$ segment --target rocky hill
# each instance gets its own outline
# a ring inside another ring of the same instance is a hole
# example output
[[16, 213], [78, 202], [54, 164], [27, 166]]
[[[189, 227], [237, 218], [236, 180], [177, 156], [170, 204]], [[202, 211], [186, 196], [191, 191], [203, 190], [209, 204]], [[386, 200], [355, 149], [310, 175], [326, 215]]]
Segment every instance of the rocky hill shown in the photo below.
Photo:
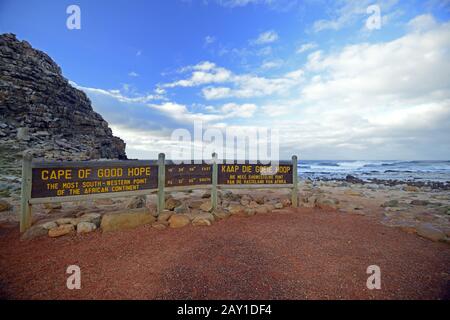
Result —
[[32, 153], [35, 158], [55, 160], [82, 160], [106, 158], [111, 159], [126, 159], [125, 144], [120, 138], [113, 136], [107, 122], [98, 113], [94, 112], [90, 101], [85, 93], [71, 86], [63, 76], [60, 67], [44, 52], [32, 48], [28, 42], [18, 40], [14, 34], [1, 34], [0, 39], [0, 190], [4, 189], [4, 184], [10, 184], [1, 177], [14, 176], [20, 171], [20, 161], [24, 151]]

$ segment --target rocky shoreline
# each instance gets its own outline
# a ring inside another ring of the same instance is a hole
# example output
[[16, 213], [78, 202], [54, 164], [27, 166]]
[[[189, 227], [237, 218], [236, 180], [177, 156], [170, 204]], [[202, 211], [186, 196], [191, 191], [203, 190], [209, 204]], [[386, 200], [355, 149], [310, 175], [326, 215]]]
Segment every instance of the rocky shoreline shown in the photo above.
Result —
[[[199, 190], [168, 193], [166, 197], [166, 210], [158, 217], [156, 213], [156, 194], [143, 197], [105, 199], [83, 202], [39, 205], [33, 207], [34, 227], [23, 238], [31, 238], [44, 235], [52, 237], [78, 232], [83, 233], [97, 230], [110, 231], [137, 226], [143, 224], [148, 224], [159, 230], [182, 227], [189, 225], [200, 226], [211, 226], [215, 221], [234, 216], [249, 217], [260, 214], [278, 214], [286, 210], [296, 210], [291, 206], [289, 189], [266, 189], [264, 190], [220, 190], [219, 195], [219, 209], [212, 213], [210, 202], [210, 192]], [[430, 240], [450, 243], [450, 194], [444, 190], [406, 185], [396, 186], [388, 186], [381, 184], [354, 183], [339, 181], [307, 181], [299, 183], [299, 208], [314, 209], [313, 214], [319, 214], [324, 211], [334, 211], [342, 214], [361, 215], [375, 218], [380, 223], [388, 227], [397, 228], [409, 233], [413, 233]], [[17, 224], [18, 218], [19, 199], [11, 203], [2, 200], [4, 211], [0, 215], [0, 222]]]
[[354, 184], [371, 184], [389, 186], [396, 186], [407, 187], [407, 186], [420, 188], [424, 188], [428, 190], [450, 190], [450, 181], [443, 182], [441, 181], [420, 181], [408, 180], [386, 179], [370, 178], [366, 180], [361, 179], [356, 177], [352, 175], [348, 175], [344, 178], [333, 178], [320, 177], [313, 179], [306, 178], [306, 181], [317, 181], [338, 182], [342, 182]]

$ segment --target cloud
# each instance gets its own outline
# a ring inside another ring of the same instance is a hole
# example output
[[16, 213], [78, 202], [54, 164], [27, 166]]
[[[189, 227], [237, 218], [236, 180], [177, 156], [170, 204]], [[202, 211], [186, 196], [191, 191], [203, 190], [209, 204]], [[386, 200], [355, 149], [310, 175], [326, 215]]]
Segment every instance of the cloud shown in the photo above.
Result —
[[279, 77], [268, 78], [251, 74], [235, 74], [229, 70], [218, 66], [214, 63], [208, 61], [204, 61], [196, 65], [182, 68], [180, 72], [191, 72], [191, 77], [162, 85], [167, 88], [204, 86], [201, 91], [204, 98], [208, 100], [212, 100], [228, 98], [248, 98], [259, 97], [276, 94], [281, 94], [286, 92], [294, 86], [299, 84], [302, 77], [303, 71], [300, 69], [285, 74]]
[[388, 11], [392, 9], [397, 4], [398, 0], [380, 0], [375, 3], [371, 0], [362, 0], [358, 1], [348, 0], [332, 2], [331, 1], [330, 6], [334, 6], [331, 12], [333, 12], [331, 19], [321, 19], [314, 22], [312, 29], [314, 32], [318, 32], [326, 30], [339, 30], [354, 24], [359, 21], [363, 25], [366, 23], [360, 20], [363, 18], [369, 18], [371, 15], [366, 12], [368, 7], [375, 4], [380, 7], [382, 16], [386, 15]]
[[298, 148], [304, 157], [311, 158], [408, 159], [448, 159], [450, 147], [450, 77], [450, 23], [439, 24], [430, 17], [418, 17], [411, 20], [409, 25], [425, 25], [427, 31], [417, 32], [417, 28], [402, 37], [389, 41], [372, 44], [364, 43], [349, 45], [329, 53], [318, 51], [311, 53], [304, 68], [306, 81], [297, 95], [271, 102], [261, 108], [271, 119], [278, 118], [270, 121], [283, 132], [282, 140], [285, 148]]
[[207, 46], [213, 44], [216, 40], [216, 38], [212, 36], [209, 36], [209, 35], [205, 37], [204, 40], [204, 46]]
[[139, 75], [139, 74], [133, 71], [129, 73], [128, 72], [128, 76], [133, 77], [138, 77]]
[[313, 49], [317, 48], [318, 45], [316, 43], [312, 42], [303, 44], [297, 49], [296, 53], [300, 54]]
[[262, 45], [272, 43], [278, 40], [279, 38], [278, 34], [273, 30], [269, 30], [260, 34], [256, 39], [250, 41], [251, 44], [258, 45]]

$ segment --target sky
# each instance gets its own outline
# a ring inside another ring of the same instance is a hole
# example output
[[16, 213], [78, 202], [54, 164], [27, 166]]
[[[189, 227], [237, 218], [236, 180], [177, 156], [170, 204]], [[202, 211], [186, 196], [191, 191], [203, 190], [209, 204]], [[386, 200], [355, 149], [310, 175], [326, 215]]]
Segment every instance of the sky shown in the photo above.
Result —
[[[88, 95], [95, 110], [109, 122], [114, 134], [126, 141], [128, 158], [155, 159], [158, 153], [181, 148], [187, 144], [173, 139], [174, 130], [185, 129], [194, 137], [194, 124], [201, 124], [203, 130], [241, 135], [249, 135], [266, 130], [278, 136], [280, 157], [286, 159], [295, 154], [301, 159], [371, 160], [450, 160], [450, 0], [404, 1], [397, 0], [363, 1], [230, 0], [210, 0], [94, 1], [0, 0], [0, 33], [11, 32], [53, 58], [69, 81]], [[80, 10], [80, 29], [68, 28], [67, 20], [73, 22], [73, 11], [66, 12], [70, 5], [77, 5]], [[203, 144], [193, 143], [194, 148], [205, 148]], [[267, 142], [261, 138], [259, 144]]]

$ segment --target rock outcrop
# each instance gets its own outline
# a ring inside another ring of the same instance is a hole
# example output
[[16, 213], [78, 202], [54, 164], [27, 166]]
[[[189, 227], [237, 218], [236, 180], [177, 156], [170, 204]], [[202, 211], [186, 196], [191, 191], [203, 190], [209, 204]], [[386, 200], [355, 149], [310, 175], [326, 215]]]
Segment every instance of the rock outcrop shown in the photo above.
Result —
[[97, 113], [93, 109], [90, 101], [85, 93], [73, 87], [63, 76], [60, 67], [44, 52], [32, 48], [28, 42], [17, 40], [14, 34], [1, 34], [0, 39], [0, 171], [0, 176], [20, 176], [20, 160], [24, 150], [30, 152], [34, 158], [43, 158], [51, 160], [83, 160], [104, 158], [109, 159], [126, 159], [125, 144], [120, 138], [113, 136], [107, 122]]

